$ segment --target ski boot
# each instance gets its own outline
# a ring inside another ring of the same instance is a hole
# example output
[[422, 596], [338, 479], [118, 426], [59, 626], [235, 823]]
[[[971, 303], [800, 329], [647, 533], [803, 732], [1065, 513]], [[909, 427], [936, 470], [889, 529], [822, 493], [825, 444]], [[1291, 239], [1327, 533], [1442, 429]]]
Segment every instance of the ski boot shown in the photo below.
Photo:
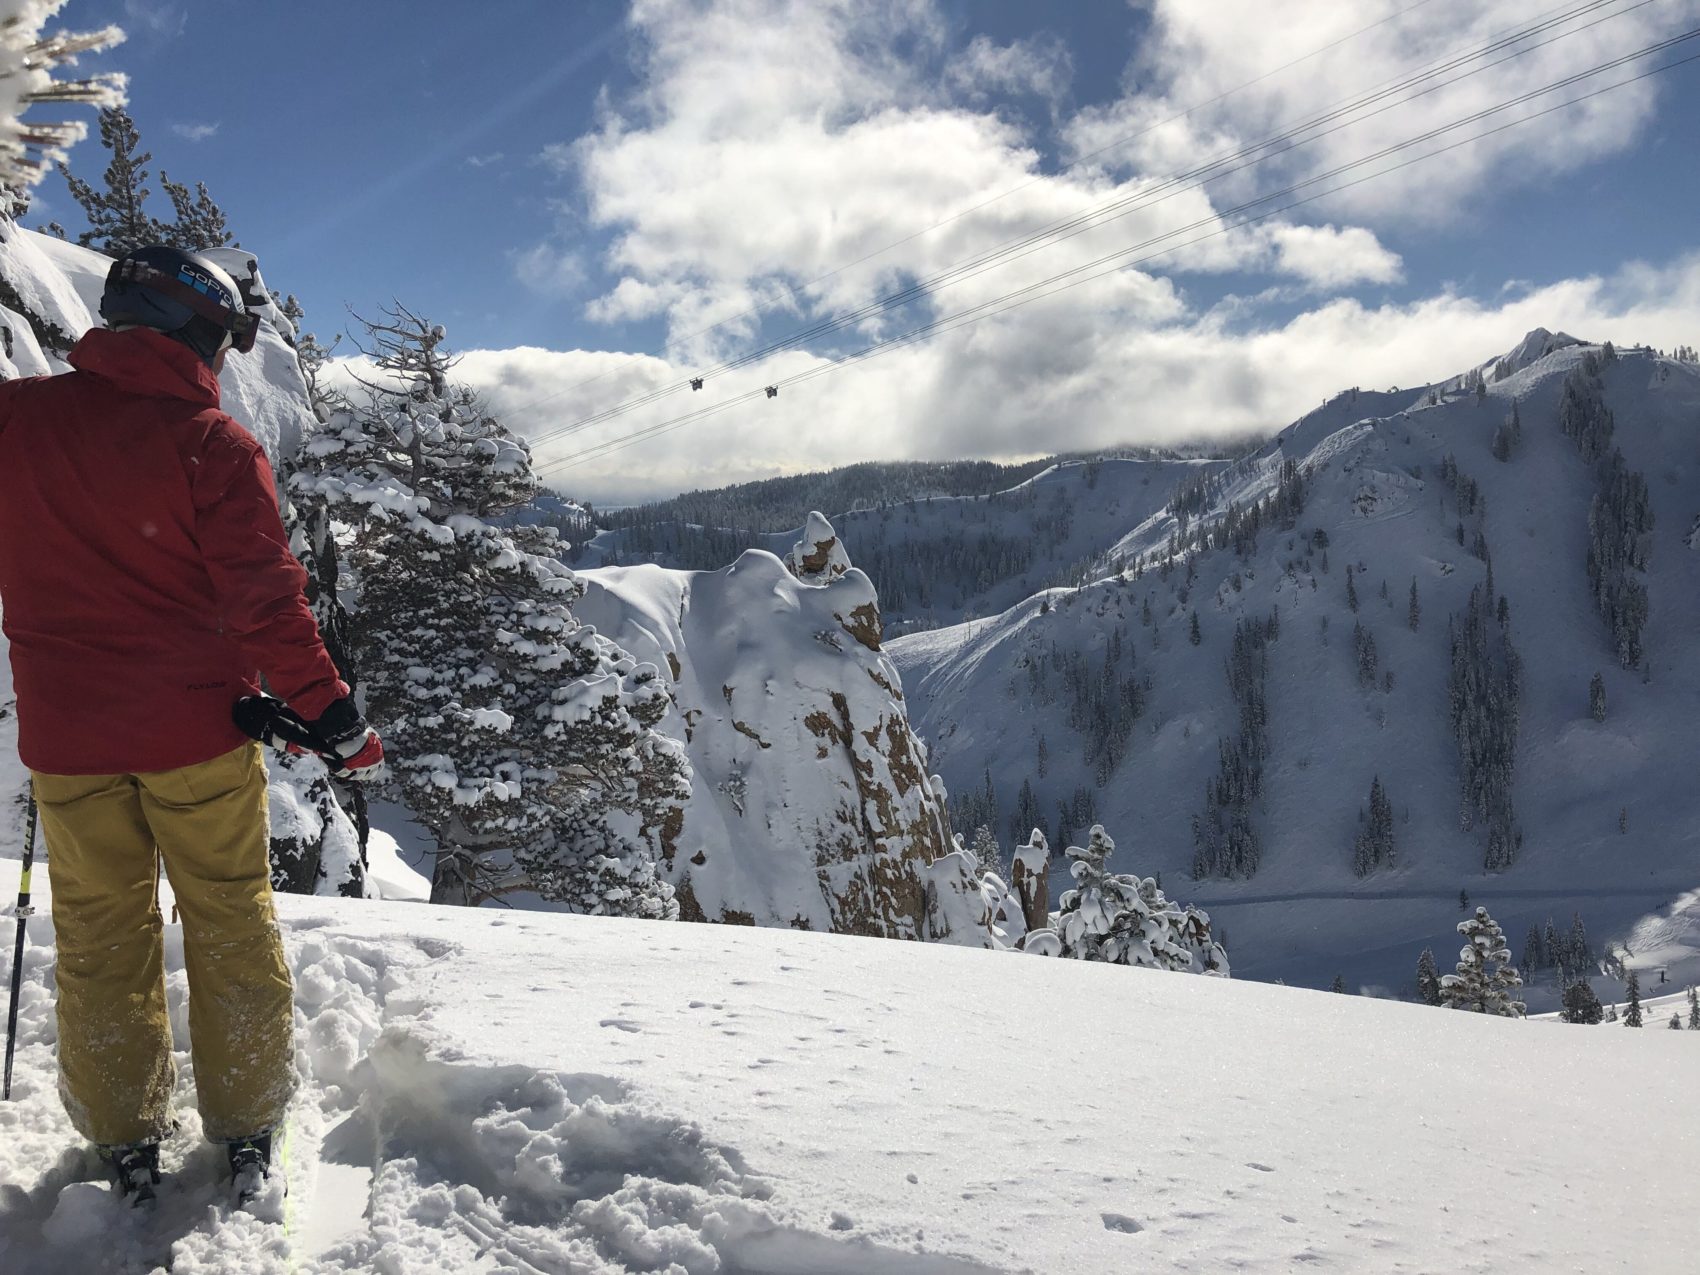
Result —
[[155, 1188], [161, 1181], [159, 1166], [159, 1146], [157, 1142], [102, 1148], [100, 1154], [112, 1177], [115, 1190], [121, 1198], [129, 1197], [133, 1207], [151, 1203], [155, 1197]]
[[260, 1194], [269, 1175], [272, 1153], [273, 1136], [270, 1131], [226, 1144], [236, 1202], [239, 1207], [250, 1203]]

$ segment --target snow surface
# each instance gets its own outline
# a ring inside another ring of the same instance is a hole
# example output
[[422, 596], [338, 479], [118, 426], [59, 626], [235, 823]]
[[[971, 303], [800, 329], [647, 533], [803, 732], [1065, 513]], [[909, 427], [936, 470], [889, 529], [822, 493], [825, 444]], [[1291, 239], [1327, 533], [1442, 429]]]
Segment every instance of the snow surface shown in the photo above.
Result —
[[[1700, 1203], [1700, 1144], [1684, 1119], [1700, 1070], [1695, 1034], [1518, 1022], [1256, 984], [841, 936], [284, 896], [279, 899], [297, 991], [301, 1091], [290, 1118], [287, 1201], [273, 1188], [248, 1215], [222, 1207], [216, 1154], [200, 1143], [186, 1064], [177, 1095], [185, 1128], [163, 1155], [178, 1182], [142, 1221], [100, 1190], [53, 1093], [50, 921], [31, 921], [15, 1102], [0, 1106], [0, 1268], [12, 1273], [146, 1270], [170, 1257], [173, 1272], [644, 1272], [810, 1275], [972, 1275], [1008, 1271], [1287, 1271], [1313, 1265], [1351, 1271], [1690, 1271], [1690, 1220]], [[168, 941], [174, 1024], [185, 1025], [180, 941]], [[15, 863], [3, 863], [0, 892], [15, 888]]]

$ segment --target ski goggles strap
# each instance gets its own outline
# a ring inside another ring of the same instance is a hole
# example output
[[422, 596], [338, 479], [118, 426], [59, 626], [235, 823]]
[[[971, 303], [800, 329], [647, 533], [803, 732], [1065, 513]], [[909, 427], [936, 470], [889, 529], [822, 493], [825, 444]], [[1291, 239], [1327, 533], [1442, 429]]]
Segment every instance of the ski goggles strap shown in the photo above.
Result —
[[115, 271], [118, 281], [149, 288], [183, 304], [230, 334], [235, 348], [240, 352], [250, 352], [256, 343], [260, 317], [254, 312], [239, 312], [221, 304], [192, 286], [134, 259], [127, 259], [118, 263]]

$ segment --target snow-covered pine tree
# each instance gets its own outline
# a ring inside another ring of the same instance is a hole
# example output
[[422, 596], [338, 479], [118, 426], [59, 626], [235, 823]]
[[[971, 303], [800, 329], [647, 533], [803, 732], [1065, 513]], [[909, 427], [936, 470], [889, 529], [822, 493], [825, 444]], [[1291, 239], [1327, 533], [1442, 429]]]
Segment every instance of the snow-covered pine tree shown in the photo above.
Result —
[[1419, 956], [1416, 975], [1416, 985], [1418, 996], [1424, 1003], [1433, 1006], [1438, 1006], [1442, 1003], [1441, 992], [1441, 983], [1434, 955], [1431, 949], [1425, 948]]
[[1421, 609], [1418, 594], [1417, 579], [1413, 577], [1411, 583], [1409, 598], [1407, 617], [1408, 626], [1411, 631], [1417, 631], [1420, 624]]
[[1466, 945], [1461, 951], [1455, 974], [1445, 976], [1441, 981], [1442, 1002], [1449, 1008], [1509, 1017], [1522, 1017], [1526, 1006], [1512, 995], [1522, 984], [1522, 979], [1514, 966], [1501, 929], [1484, 907], [1478, 906], [1473, 917], [1458, 924], [1458, 932], [1466, 937]]
[[1001, 848], [991, 826], [982, 824], [975, 828], [969, 847], [969, 853], [975, 864], [976, 871], [982, 875], [989, 873], [1005, 879], [1007, 875], [1002, 860]]
[[1605, 688], [1601, 672], [1596, 671], [1591, 680], [1589, 690], [1589, 702], [1590, 714], [1595, 722], [1603, 722], [1606, 716], [1607, 709]]
[[1345, 994], [1347, 991], [1346, 983], [1342, 974], [1337, 973], [1334, 977], [1329, 989], [1331, 993], [1341, 994]]
[[[1226, 969], [1226, 960], [1219, 947], [1208, 940], [1208, 917], [1190, 908], [1185, 913], [1164, 897], [1152, 880], [1108, 873], [1106, 862], [1115, 845], [1099, 824], [1090, 829], [1086, 847], [1070, 846], [1067, 851], [1074, 886], [1059, 898], [1059, 910], [1053, 920], [1065, 957], [1174, 970], [1193, 969], [1199, 946], [1204, 948], [1206, 969]], [[1203, 930], [1190, 946], [1182, 940], [1189, 927]]]
[[1382, 866], [1393, 866], [1394, 860], [1393, 809], [1377, 774], [1372, 780], [1368, 807], [1364, 823], [1355, 840], [1353, 854], [1353, 865], [1356, 875], [1362, 877]]
[[653, 729], [670, 704], [660, 673], [575, 621], [571, 608], [583, 585], [549, 550], [557, 547], [552, 529], [532, 530], [526, 545], [487, 520], [536, 493], [528, 450], [449, 378], [454, 365], [443, 329], [398, 306], [367, 328], [376, 375], [361, 406], [335, 410], [322, 429], [305, 441], [290, 493], [308, 513], [319, 503], [350, 530], [351, 562], [362, 585], [351, 644], [364, 678], [367, 713], [386, 737], [398, 794], [438, 842], [432, 901], [467, 905], [516, 889], [530, 889], [579, 911], [653, 917], [677, 915], [671, 887], [657, 875], [656, 861], [689, 792], [683, 748]]
[[152, 160], [151, 152], [135, 153], [140, 145], [139, 133], [129, 113], [122, 106], [114, 105], [101, 109], [99, 125], [101, 143], [112, 155], [103, 177], [104, 189], [99, 189], [73, 174], [62, 162], [58, 165], [73, 198], [82, 208], [90, 228], [78, 236], [78, 243], [118, 258], [132, 249], [162, 240], [162, 226], [144, 208], [149, 195], [147, 166]]
[[233, 244], [234, 237], [228, 227], [225, 213], [212, 199], [204, 182], [197, 181], [193, 195], [185, 184], [173, 182], [162, 168], [160, 175], [161, 188], [172, 202], [176, 215], [176, 223], [160, 226], [164, 242], [194, 252]]
[[1682, 1030], [1682, 1022], [1680, 1013], [1673, 1011], [1672, 1015], [1668, 1022], [1668, 1027], [1673, 1030]]
[[123, 103], [124, 77], [110, 73], [71, 79], [55, 78], [65, 67], [75, 65], [81, 55], [122, 42], [125, 33], [113, 25], [95, 32], [42, 31], [62, 5], [46, 0], [34, 0], [30, 3], [5, 5], [7, 35], [0, 49], [0, 185], [8, 194], [12, 221], [23, 215], [30, 188], [40, 181], [50, 163], [64, 159], [67, 148], [87, 136], [83, 123], [23, 118], [34, 105], [47, 103], [111, 106]]
[[1515, 861], [1518, 837], [1512, 798], [1521, 697], [1521, 660], [1504, 626], [1492, 626], [1488, 619], [1489, 597], [1480, 585], [1472, 588], [1462, 625], [1449, 621], [1450, 671], [1448, 681], [1450, 716], [1460, 756], [1460, 823], [1468, 831], [1479, 817], [1488, 824], [1488, 843], [1484, 863], [1488, 871], [1502, 871]]
[[1628, 972], [1626, 992], [1627, 1006], [1622, 1023], [1627, 1027], [1639, 1028], [1644, 1026], [1644, 1017], [1638, 972], [1631, 968]]
[[1695, 986], [1691, 985], [1687, 996], [1689, 1009], [1688, 1020], [1688, 1026], [1690, 1030], [1700, 1031], [1700, 993]]
[[1561, 1021], [1574, 1024], [1593, 1025], [1599, 1024], [1604, 1016], [1601, 1004], [1587, 980], [1581, 979], [1568, 985], [1563, 992], [1563, 1008], [1560, 1014]]
[[1525, 939], [1519, 962], [1520, 970], [1530, 973], [1548, 966], [1547, 950], [1543, 940], [1541, 931], [1538, 925], [1531, 923]]

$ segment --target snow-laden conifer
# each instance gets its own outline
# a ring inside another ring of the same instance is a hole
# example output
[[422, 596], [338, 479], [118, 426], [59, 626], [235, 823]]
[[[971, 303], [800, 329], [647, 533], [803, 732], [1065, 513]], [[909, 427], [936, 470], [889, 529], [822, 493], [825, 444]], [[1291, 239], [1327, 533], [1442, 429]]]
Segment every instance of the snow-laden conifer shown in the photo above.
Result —
[[399, 306], [368, 328], [375, 371], [362, 404], [337, 412], [307, 441], [290, 489], [299, 505], [324, 507], [351, 531], [351, 564], [361, 584], [351, 640], [364, 680], [367, 713], [386, 737], [398, 794], [439, 843], [431, 898], [466, 905], [516, 889], [531, 889], [576, 911], [654, 917], [677, 915], [671, 889], [656, 872], [657, 855], [687, 791], [688, 768], [681, 747], [653, 729], [670, 704], [661, 676], [573, 618], [583, 585], [555, 556], [552, 529], [529, 529], [525, 543], [488, 520], [537, 492], [527, 448], [452, 381], [444, 331]]
[[1208, 915], [1191, 908], [1184, 909], [1168, 900], [1152, 879], [1108, 873], [1106, 864], [1115, 844], [1099, 824], [1091, 829], [1085, 847], [1071, 846], [1067, 850], [1074, 887], [1062, 894], [1054, 923], [1064, 955], [1078, 959], [1175, 970], [1202, 969], [1226, 974], [1226, 957], [1209, 936]]
[[1600, 1024], [1604, 1015], [1601, 1003], [1586, 979], [1569, 984], [1563, 991], [1562, 1000], [1561, 1020], [1568, 1023], [1588, 1025]]
[[1467, 938], [1454, 973], [1441, 979], [1441, 1001], [1449, 1008], [1509, 1017], [1522, 1017], [1526, 1006], [1513, 995], [1522, 985], [1522, 979], [1511, 961], [1511, 955], [1500, 927], [1483, 906], [1477, 906], [1474, 917], [1458, 924], [1458, 932]]
[[1416, 975], [1416, 985], [1419, 998], [1425, 1003], [1432, 1006], [1439, 1006], [1442, 1002], [1441, 981], [1432, 949], [1425, 948], [1419, 956]]

